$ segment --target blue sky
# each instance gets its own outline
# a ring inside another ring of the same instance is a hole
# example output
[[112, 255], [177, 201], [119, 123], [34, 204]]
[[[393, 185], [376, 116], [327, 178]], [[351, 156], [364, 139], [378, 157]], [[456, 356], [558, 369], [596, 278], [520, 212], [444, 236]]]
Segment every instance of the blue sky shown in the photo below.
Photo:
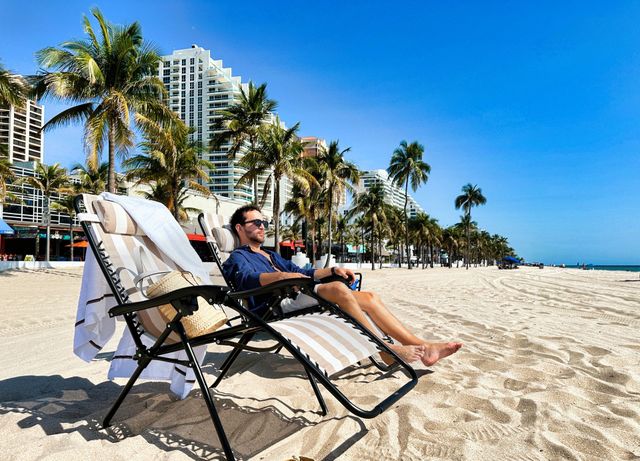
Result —
[[[464, 183], [480, 185], [488, 203], [472, 212], [480, 228], [506, 236], [520, 256], [549, 263], [640, 264], [638, 177], [640, 165], [640, 2], [563, 2], [322, 2], [319, 6], [303, 2], [140, 1], [92, 3], [0, 0], [0, 61], [11, 70], [26, 74], [35, 72], [34, 51], [82, 36], [81, 17], [97, 4], [109, 20], [118, 23], [141, 22], [144, 36], [166, 53], [197, 43], [245, 79], [268, 83], [269, 95], [279, 102], [279, 115], [288, 125], [301, 121], [301, 135], [316, 135], [352, 148], [349, 157], [362, 169], [387, 168], [391, 154], [402, 139], [421, 142], [432, 171], [429, 182], [413, 194], [425, 210], [447, 227], [460, 218], [452, 203]], [[68, 166], [83, 159], [79, 128], [65, 128], [45, 135], [45, 162]], [[60, 111], [59, 105], [45, 104], [48, 117]]]

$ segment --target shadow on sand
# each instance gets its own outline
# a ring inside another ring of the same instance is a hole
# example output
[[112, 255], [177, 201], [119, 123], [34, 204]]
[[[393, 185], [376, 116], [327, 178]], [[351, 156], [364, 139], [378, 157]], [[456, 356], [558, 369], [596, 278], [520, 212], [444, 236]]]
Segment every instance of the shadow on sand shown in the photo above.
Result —
[[[135, 386], [116, 415], [112, 426], [102, 430], [102, 419], [123, 388], [110, 380], [96, 385], [83, 377], [64, 378], [58, 375], [50, 376], [30, 376], [11, 378], [0, 382], [0, 414], [17, 413], [25, 416], [17, 423], [22, 429], [38, 425], [48, 434], [79, 433], [88, 441], [103, 440], [116, 443], [128, 437], [141, 436], [148, 442], [167, 452], [177, 450], [194, 459], [224, 459], [222, 450], [199, 390], [193, 391], [189, 397], [183, 400], [177, 400], [170, 395], [168, 384], [144, 382]], [[240, 407], [229, 398], [214, 394], [214, 400], [232, 447], [238, 459], [247, 459], [306, 427], [315, 424], [302, 416], [286, 417], [273, 406], [254, 407], [246, 404]]]

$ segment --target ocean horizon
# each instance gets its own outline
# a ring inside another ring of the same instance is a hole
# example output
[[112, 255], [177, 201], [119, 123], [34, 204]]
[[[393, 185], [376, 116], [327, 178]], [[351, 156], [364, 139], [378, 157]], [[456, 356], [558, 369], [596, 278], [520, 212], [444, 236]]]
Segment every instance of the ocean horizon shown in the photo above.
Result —
[[[640, 272], [640, 265], [601, 265], [585, 264], [584, 267], [585, 270], [598, 270], [615, 271], [619, 271]], [[583, 265], [567, 265], [564, 267], [571, 268], [575, 268], [579, 269], [583, 268]]]

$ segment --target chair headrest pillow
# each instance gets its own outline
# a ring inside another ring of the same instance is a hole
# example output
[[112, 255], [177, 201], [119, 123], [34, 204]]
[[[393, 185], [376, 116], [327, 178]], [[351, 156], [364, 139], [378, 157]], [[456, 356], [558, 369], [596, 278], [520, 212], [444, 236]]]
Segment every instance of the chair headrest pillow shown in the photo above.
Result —
[[110, 202], [105, 200], [95, 200], [93, 204], [95, 211], [99, 218], [104, 230], [108, 233], [126, 235], [145, 235], [142, 231], [131, 218], [121, 205], [114, 202]]

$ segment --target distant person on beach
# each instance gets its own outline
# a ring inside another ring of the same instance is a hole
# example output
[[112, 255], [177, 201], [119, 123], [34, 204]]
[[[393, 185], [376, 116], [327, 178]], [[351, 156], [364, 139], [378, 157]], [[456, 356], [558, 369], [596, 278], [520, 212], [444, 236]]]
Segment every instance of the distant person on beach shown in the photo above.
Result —
[[[334, 275], [353, 281], [356, 277], [351, 270], [337, 267], [318, 269], [302, 269], [274, 252], [262, 248], [265, 238], [265, 230], [268, 225], [259, 208], [253, 205], [247, 205], [237, 209], [232, 216], [230, 222], [231, 228], [239, 238], [241, 246], [233, 251], [223, 265], [225, 276], [232, 280], [237, 290], [247, 290], [285, 279], [300, 278], [312, 278], [317, 281], [326, 277]], [[323, 298], [337, 305], [369, 330], [374, 331], [364, 311], [385, 334], [389, 335], [400, 343], [388, 346], [406, 362], [421, 360], [423, 364], [429, 366], [459, 350], [463, 344], [458, 342], [436, 343], [428, 342], [414, 335], [385, 307], [378, 295], [372, 292], [353, 291], [340, 281], [328, 282], [314, 286], [314, 292]], [[315, 305], [317, 301], [309, 296], [301, 293], [294, 299], [284, 299], [280, 305], [285, 313]], [[258, 313], [263, 313], [269, 300], [268, 296], [249, 299], [249, 309]]]

